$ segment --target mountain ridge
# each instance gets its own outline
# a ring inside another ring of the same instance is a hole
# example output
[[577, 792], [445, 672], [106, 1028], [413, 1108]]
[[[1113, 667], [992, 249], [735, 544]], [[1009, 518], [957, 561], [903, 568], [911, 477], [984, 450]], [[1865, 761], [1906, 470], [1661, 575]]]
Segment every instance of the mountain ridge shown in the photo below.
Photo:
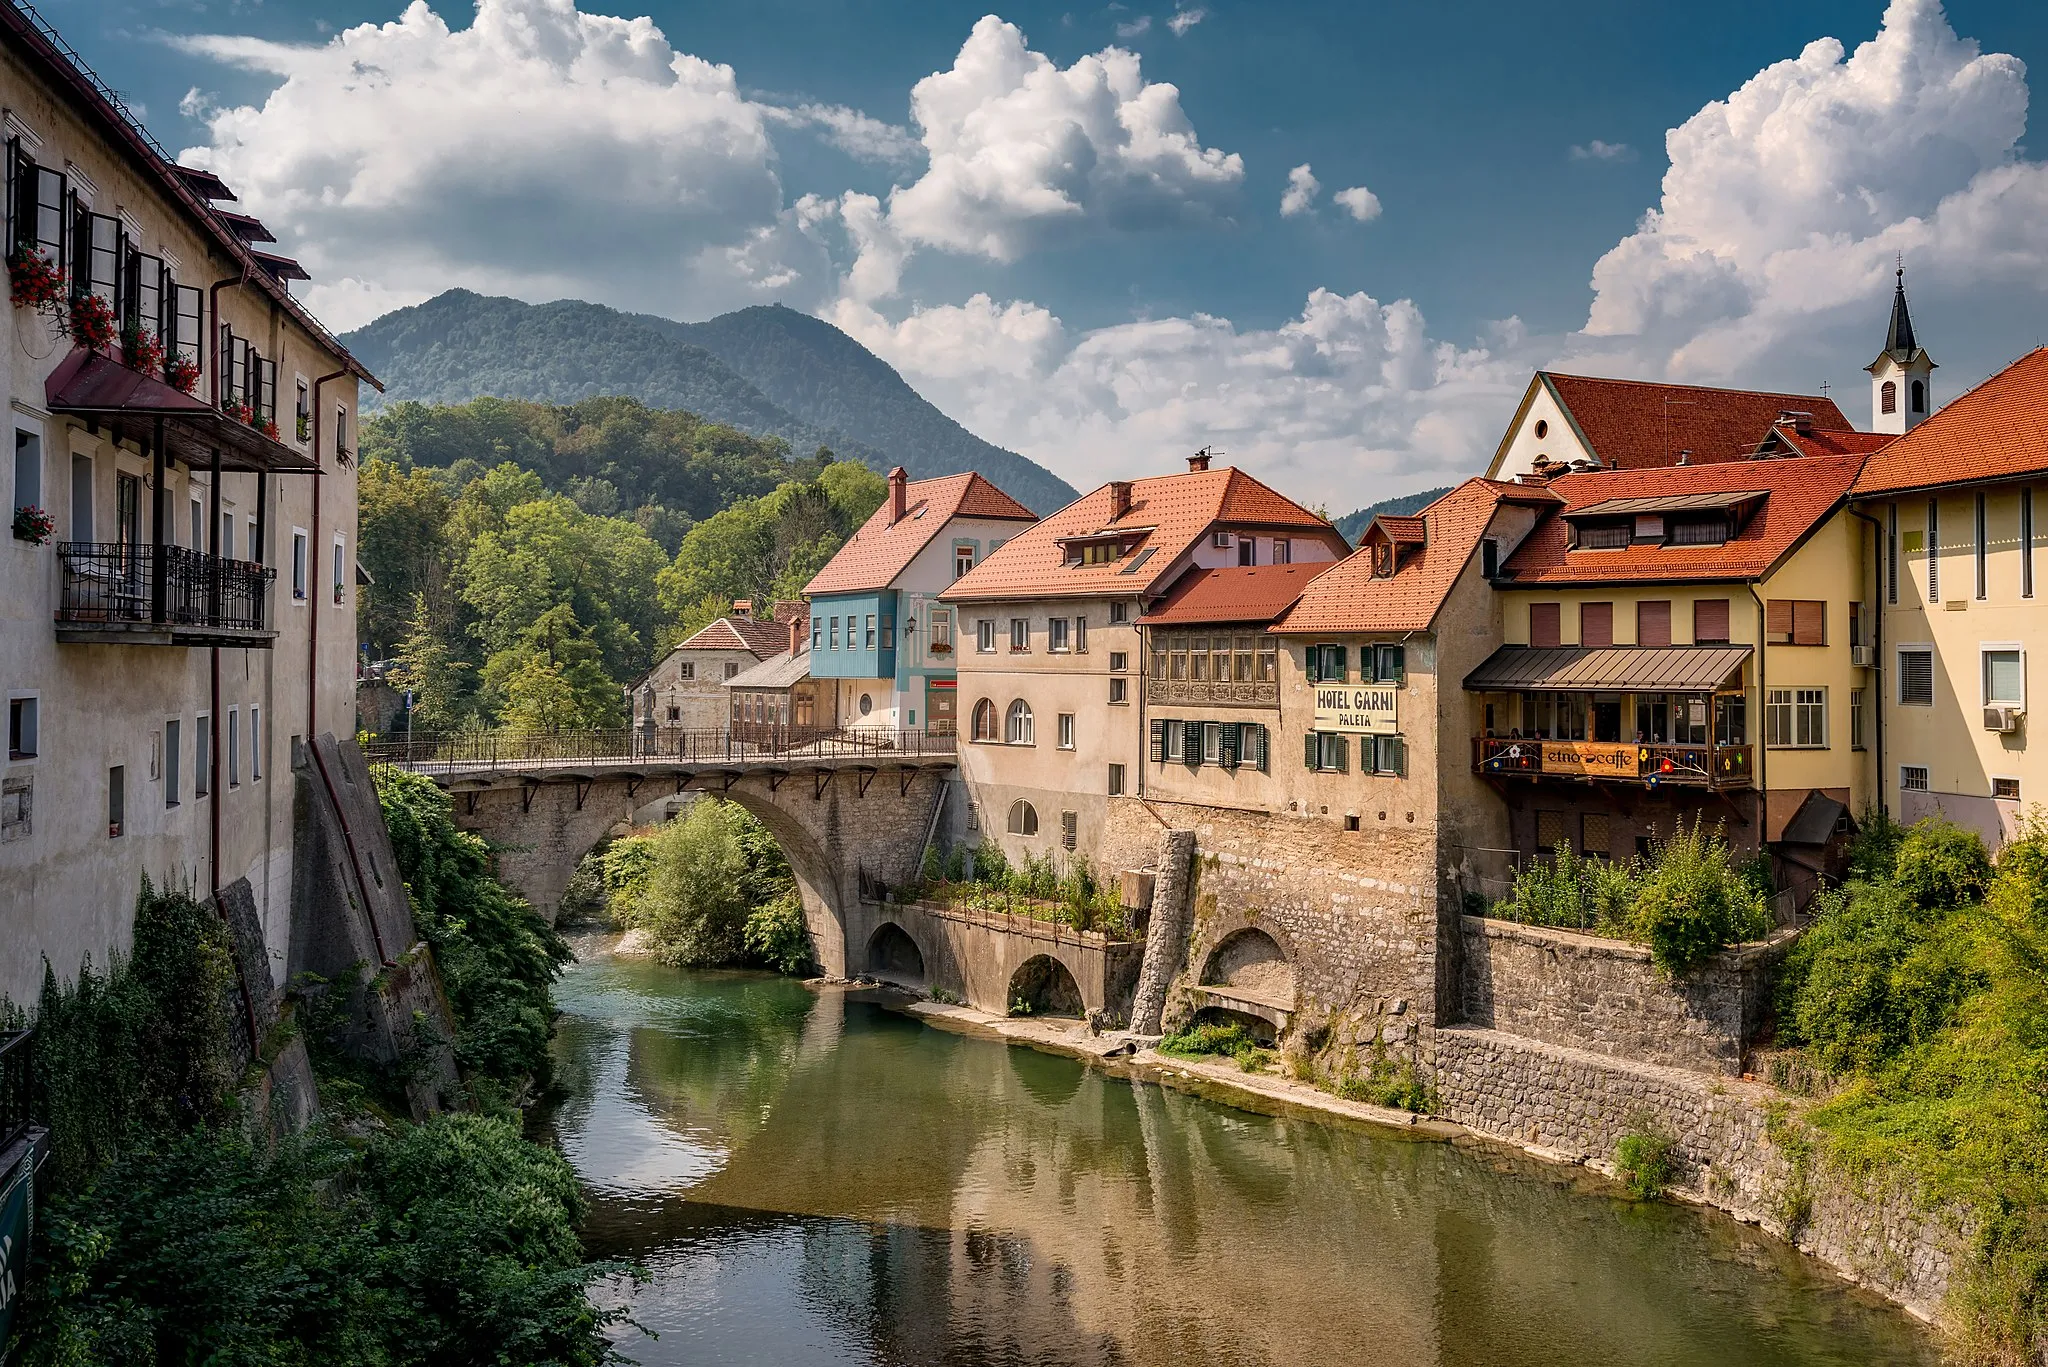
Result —
[[779, 306], [754, 306], [695, 324], [626, 312], [576, 299], [540, 304], [453, 288], [430, 300], [385, 315], [339, 339], [369, 368], [387, 378], [386, 404], [408, 399], [452, 405], [485, 396], [561, 404], [612, 393], [636, 398], [652, 406], [683, 409], [753, 434], [784, 438], [799, 455], [821, 445], [882, 471], [901, 463], [914, 479], [977, 470], [1042, 515], [1075, 498], [1076, 490], [1044, 467], [975, 436], [916, 393], [891, 366], [828, 322]]

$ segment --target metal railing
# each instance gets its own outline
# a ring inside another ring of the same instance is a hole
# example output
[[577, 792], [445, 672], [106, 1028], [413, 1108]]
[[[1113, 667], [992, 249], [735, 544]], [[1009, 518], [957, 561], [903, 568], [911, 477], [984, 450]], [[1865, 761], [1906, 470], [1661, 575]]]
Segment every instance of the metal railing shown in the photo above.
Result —
[[29, 1128], [31, 1097], [31, 1030], [0, 1033], [0, 1153], [9, 1148]]
[[709, 731], [663, 728], [542, 732], [468, 731], [379, 740], [366, 746], [368, 762], [430, 773], [651, 763], [736, 765], [827, 760], [951, 758], [956, 752], [955, 736], [921, 731], [854, 730], [817, 734], [743, 736], [730, 730]]
[[56, 620], [70, 624], [157, 624], [243, 630], [264, 630], [269, 586], [277, 571], [253, 562], [230, 560], [175, 546], [154, 547], [127, 543], [63, 542], [57, 546], [62, 585]]
[[[1488, 776], [1547, 775], [1567, 777], [1711, 787], [1748, 787], [1752, 781], [1752, 745], [1548, 742], [1541, 738], [1477, 737], [1473, 740], [1473, 766], [1476, 773]], [[1546, 747], [1555, 753], [1547, 760]]]

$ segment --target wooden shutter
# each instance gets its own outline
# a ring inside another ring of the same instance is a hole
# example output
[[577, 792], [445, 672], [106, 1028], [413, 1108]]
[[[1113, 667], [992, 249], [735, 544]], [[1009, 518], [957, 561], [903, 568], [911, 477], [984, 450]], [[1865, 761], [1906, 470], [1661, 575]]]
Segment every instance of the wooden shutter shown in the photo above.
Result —
[[1713, 600], [1696, 600], [1694, 606], [1694, 626], [1693, 635], [1695, 643], [1726, 643], [1730, 638], [1730, 604], [1728, 599]]
[[1262, 724], [1245, 724], [1244, 732], [1249, 745], [1249, 755], [1246, 762], [1261, 772], [1267, 772], [1269, 761], [1269, 737], [1267, 728]]
[[1305, 667], [1306, 681], [1312, 685], [1321, 682], [1320, 667], [1320, 654], [1322, 647], [1315, 645], [1311, 645], [1305, 648]]
[[1313, 771], [1319, 769], [1319, 733], [1310, 732], [1305, 735], [1305, 745], [1304, 756], [1306, 769]]
[[1400, 736], [1380, 736], [1375, 739], [1375, 771], [1406, 777], [1405, 741]]
[[1377, 648], [1376, 681], [1384, 683], [1405, 684], [1405, 645], [1384, 645]]
[[1671, 604], [1669, 600], [1651, 600], [1638, 603], [1638, 621], [1637, 625], [1638, 645], [1645, 647], [1666, 647], [1671, 645]]
[[1613, 604], [1609, 602], [1582, 603], [1580, 633], [1582, 647], [1608, 647], [1613, 645]]
[[1820, 601], [1808, 601], [1802, 600], [1793, 602], [1792, 642], [1796, 645], [1820, 646], [1825, 644], [1825, 603]]
[[1239, 724], [1224, 723], [1219, 727], [1219, 764], [1226, 769], [1235, 769], [1240, 763], [1241, 737]]
[[1539, 602], [1530, 605], [1530, 646], [1537, 648], [1554, 648], [1561, 645], [1561, 605], [1555, 602]]
[[1165, 728], [1167, 723], [1161, 720], [1155, 719], [1150, 722], [1150, 760], [1156, 764], [1164, 762], [1166, 745], [1165, 738]]
[[1792, 641], [1794, 629], [1794, 606], [1791, 600], [1773, 600], [1766, 602], [1766, 644], [1787, 644]]
[[1334, 656], [1331, 667], [1332, 681], [1342, 683], [1348, 678], [1348, 671], [1347, 648], [1341, 645], [1331, 647]]
[[1183, 728], [1183, 763], [1190, 768], [1199, 768], [1203, 762], [1203, 725], [1199, 722], [1190, 721], [1179, 723]]
[[1348, 737], [1341, 735], [1332, 737], [1335, 744], [1336, 759], [1335, 768], [1337, 772], [1348, 772]]

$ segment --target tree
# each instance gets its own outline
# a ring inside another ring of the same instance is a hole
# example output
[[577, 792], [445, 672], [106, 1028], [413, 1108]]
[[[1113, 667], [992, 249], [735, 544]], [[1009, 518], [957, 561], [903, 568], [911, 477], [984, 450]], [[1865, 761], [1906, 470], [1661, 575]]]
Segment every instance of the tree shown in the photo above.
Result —
[[412, 715], [416, 730], [455, 730], [475, 715], [472, 694], [473, 666], [452, 646], [449, 633], [433, 619], [424, 593], [415, 597], [413, 614], [397, 647], [398, 664], [392, 676], [396, 686], [412, 692]]
[[526, 731], [549, 731], [615, 727], [623, 724], [624, 714], [619, 685], [604, 672], [598, 646], [566, 603], [547, 609], [510, 647], [492, 656], [483, 669], [484, 692], [505, 727]]
[[445, 482], [423, 470], [403, 471], [391, 461], [373, 458], [362, 463], [358, 489], [361, 558], [374, 582], [363, 589], [359, 631], [378, 659], [390, 654], [407, 630], [408, 618], [422, 594], [438, 601], [445, 588], [448, 572], [447, 526], [453, 501]]
[[787, 894], [793, 887], [788, 865], [770, 832], [736, 804], [707, 797], [695, 802], [686, 815], [668, 824], [653, 837], [652, 868], [628, 912], [628, 919], [651, 932], [659, 957], [683, 967], [735, 963], [746, 955], [746, 925], [751, 913]]

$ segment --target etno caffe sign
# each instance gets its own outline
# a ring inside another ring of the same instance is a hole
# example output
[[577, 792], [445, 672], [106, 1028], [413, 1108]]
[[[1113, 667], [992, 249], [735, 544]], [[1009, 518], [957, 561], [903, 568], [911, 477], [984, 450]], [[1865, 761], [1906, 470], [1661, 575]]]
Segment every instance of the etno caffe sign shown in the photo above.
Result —
[[1316, 685], [1314, 692], [1314, 729], [1319, 732], [1386, 735], [1398, 734], [1397, 700], [1400, 689], [1396, 684], [1340, 685]]

